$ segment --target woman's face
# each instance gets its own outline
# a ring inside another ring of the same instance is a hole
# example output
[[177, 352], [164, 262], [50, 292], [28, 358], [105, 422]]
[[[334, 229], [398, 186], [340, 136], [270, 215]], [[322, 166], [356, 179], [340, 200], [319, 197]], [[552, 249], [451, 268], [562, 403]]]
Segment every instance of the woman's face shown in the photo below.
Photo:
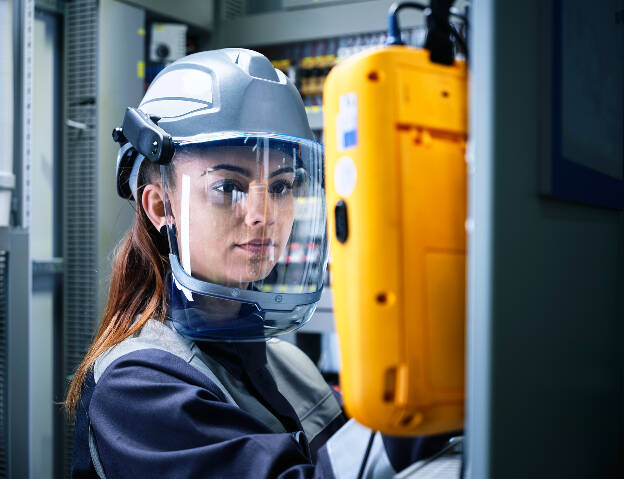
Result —
[[174, 222], [176, 226], [178, 246], [183, 267], [195, 278], [219, 284], [244, 288], [249, 282], [265, 278], [276, 264], [289, 239], [294, 219], [294, 191], [295, 174], [292, 158], [279, 151], [267, 150], [260, 154], [246, 147], [223, 147], [201, 155], [189, 153], [176, 157], [173, 171], [174, 183], [167, 192]]

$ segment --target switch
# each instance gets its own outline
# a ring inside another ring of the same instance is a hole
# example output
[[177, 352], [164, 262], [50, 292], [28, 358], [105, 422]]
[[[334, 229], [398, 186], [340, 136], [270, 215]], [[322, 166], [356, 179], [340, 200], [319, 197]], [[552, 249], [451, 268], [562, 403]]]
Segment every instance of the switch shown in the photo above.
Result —
[[335, 207], [335, 216], [336, 234], [337, 240], [341, 243], [345, 243], [347, 239], [348, 235], [348, 226], [347, 205], [343, 200], [339, 200]]

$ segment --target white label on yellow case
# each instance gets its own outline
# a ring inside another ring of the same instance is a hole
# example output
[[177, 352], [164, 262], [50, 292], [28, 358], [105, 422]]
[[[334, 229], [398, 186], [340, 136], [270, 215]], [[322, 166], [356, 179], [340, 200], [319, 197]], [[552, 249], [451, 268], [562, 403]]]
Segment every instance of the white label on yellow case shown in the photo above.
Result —
[[357, 172], [355, 163], [349, 156], [343, 156], [338, 161], [334, 173], [334, 180], [335, 188], [339, 196], [347, 198], [353, 191], [356, 184]]
[[357, 94], [353, 92], [339, 96], [339, 109], [336, 120], [337, 129], [337, 143], [338, 151], [344, 151], [350, 148], [357, 146], [358, 142], [358, 122], [357, 99]]

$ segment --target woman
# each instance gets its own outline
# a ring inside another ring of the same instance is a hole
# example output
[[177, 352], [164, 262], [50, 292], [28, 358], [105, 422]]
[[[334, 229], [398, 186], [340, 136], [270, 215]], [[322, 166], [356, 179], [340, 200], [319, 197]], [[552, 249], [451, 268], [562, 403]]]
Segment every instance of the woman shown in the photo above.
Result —
[[[320, 296], [327, 255], [322, 180], [322, 150], [310, 131], [301, 100], [294, 86], [261, 55], [247, 50], [232, 49], [191, 55], [167, 67], [153, 82], [138, 110], [129, 109], [116, 139], [122, 144], [118, 161], [118, 191], [124, 196], [137, 198], [135, 222], [115, 254], [108, 304], [100, 328], [71, 385], [65, 407], [77, 419], [72, 477], [241, 477], [310, 476], [319, 471], [318, 449], [345, 422], [339, 404], [313, 364], [299, 350], [285, 342], [264, 340], [299, 327], [309, 319]], [[286, 263], [290, 243], [309, 244], [308, 259], [297, 264]], [[152, 140], [144, 149], [144, 139], [155, 132], [166, 140], [156, 156]]]
[[[113, 136], [121, 145], [117, 166], [117, 189], [122, 197], [136, 199], [136, 219], [115, 255], [107, 307], [97, 335], [72, 381], [65, 406], [75, 421], [75, 443], [71, 477], [177, 477], [332, 477], [350, 461], [332, 462], [325, 442], [346, 422], [336, 397], [308, 358], [292, 344], [270, 338], [302, 326], [310, 317], [321, 294], [327, 258], [322, 161], [322, 150], [310, 130], [300, 96], [290, 81], [261, 55], [248, 50], [230, 49], [194, 54], [171, 64], [153, 82], [138, 109], [127, 109], [122, 129], [116, 129]], [[343, 431], [334, 453], [342, 446], [356, 462], [347, 474], [355, 474], [369, 435], [358, 430], [353, 443]], [[308, 245], [304, 259], [288, 261], [292, 243]]]

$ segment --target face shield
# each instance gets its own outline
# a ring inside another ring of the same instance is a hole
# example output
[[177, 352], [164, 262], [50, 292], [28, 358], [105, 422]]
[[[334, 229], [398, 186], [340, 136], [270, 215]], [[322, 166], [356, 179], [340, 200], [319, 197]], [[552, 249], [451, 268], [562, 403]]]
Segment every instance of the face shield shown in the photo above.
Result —
[[169, 316], [177, 330], [187, 337], [203, 340], [259, 340], [297, 329], [311, 317], [321, 293], [327, 258], [326, 227], [323, 176], [323, 151], [321, 145], [311, 140], [272, 134], [219, 134], [174, 142], [175, 152], [171, 162], [161, 167], [171, 264]]

